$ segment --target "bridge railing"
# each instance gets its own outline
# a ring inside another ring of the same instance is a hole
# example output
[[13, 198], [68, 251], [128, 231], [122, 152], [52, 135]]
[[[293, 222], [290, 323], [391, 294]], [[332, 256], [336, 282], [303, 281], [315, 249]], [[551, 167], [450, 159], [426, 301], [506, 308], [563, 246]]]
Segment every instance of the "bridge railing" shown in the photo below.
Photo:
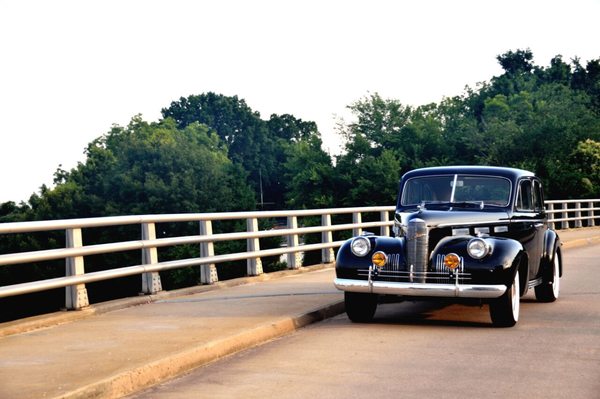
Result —
[[[66, 291], [65, 303], [66, 309], [81, 309], [89, 304], [85, 284], [100, 281], [142, 274], [142, 293], [153, 294], [162, 290], [159, 272], [169, 270], [194, 266], [200, 267], [200, 279], [202, 284], [212, 284], [219, 280], [215, 264], [246, 259], [248, 276], [263, 274], [261, 257], [286, 255], [288, 268], [301, 268], [301, 252], [320, 250], [323, 264], [335, 261], [333, 249], [339, 247], [344, 241], [333, 241], [333, 231], [352, 231], [352, 235], [359, 235], [363, 229], [379, 228], [379, 234], [388, 235], [391, 224], [389, 214], [394, 210], [394, 206], [348, 208], [277, 211], [159, 215], [127, 216], [47, 221], [21, 222], [0, 224], [0, 234], [33, 233], [43, 231], [64, 231], [66, 247], [62, 248], [0, 255], [0, 266], [65, 259], [66, 276], [0, 287], [0, 298], [65, 287]], [[89, 245], [83, 245], [82, 229], [120, 226], [139, 225], [141, 230], [141, 240]], [[85, 273], [85, 256], [121, 252], [141, 249], [140, 264], [112, 269]], [[200, 247], [200, 256], [196, 258], [159, 262], [157, 248], [197, 243]], [[197, 222], [199, 235], [162, 238], [156, 238], [156, 225], [160, 223], [184, 223]], [[214, 242], [246, 239], [247, 252], [214, 255]], [[213, 234], [213, 222], [223, 220], [245, 220], [247, 229], [241, 232]], [[261, 250], [259, 239], [269, 237], [284, 237], [288, 245], [278, 248]], [[286, 218], [286, 227], [263, 230], [258, 230], [258, 219]], [[321, 233], [321, 243], [301, 245], [300, 236], [313, 233]], [[298, 218], [320, 216], [321, 222], [319, 226], [299, 227]], [[352, 214], [352, 223], [332, 224], [332, 216]], [[366, 213], [379, 213], [379, 221], [363, 222], [362, 215]]]
[[576, 199], [574, 200], [557, 200], [545, 201], [549, 221], [552, 227], [558, 229], [562, 229], [588, 227], [592, 227], [597, 225], [595, 219], [600, 219], [600, 199], [586, 199], [580, 200]]
[[[246, 212], [129, 216], [9, 223], [0, 224], [0, 234], [33, 233], [41, 231], [64, 231], [66, 247], [62, 248], [0, 255], [0, 266], [20, 264], [60, 259], [65, 259], [65, 276], [56, 278], [17, 284], [0, 287], [0, 298], [65, 287], [65, 304], [67, 309], [81, 309], [89, 304], [85, 284], [100, 281], [135, 275], [142, 275], [142, 293], [153, 294], [162, 290], [159, 272], [169, 270], [195, 266], [200, 267], [200, 283], [211, 284], [219, 280], [215, 264], [246, 259], [248, 276], [263, 274], [261, 257], [282, 255], [286, 256], [288, 268], [299, 268], [301, 264], [300, 252], [321, 250], [321, 261], [326, 264], [334, 261], [334, 249], [340, 246], [344, 241], [333, 241], [333, 231], [352, 231], [352, 235], [359, 235], [363, 229], [379, 228], [380, 235], [389, 235], [391, 224], [390, 213], [394, 211], [394, 206], [301, 210], [261, 212]], [[594, 226], [600, 217], [600, 199], [584, 200], [546, 201], [549, 222], [559, 228]], [[141, 231], [140, 240], [90, 245], [83, 245], [82, 229], [119, 226], [139, 224]], [[122, 252], [132, 250], [141, 250], [140, 264], [95, 272], [85, 272], [85, 256]], [[200, 248], [200, 257], [159, 262], [157, 248], [197, 243]], [[182, 223], [197, 222], [199, 235], [162, 238], [156, 238], [156, 224], [161, 223]], [[214, 242], [246, 239], [246, 252], [214, 255]], [[213, 234], [213, 222], [223, 220], [246, 220], [247, 231]], [[284, 228], [258, 230], [258, 219], [285, 218], [287, 222]], [[269, 237], [284, 237], [288, 245], [278, 248], [261, 250], [259, 239]], [[321, 243], [301, 245], [299, 236], [313, 233], [321, 233]], [[298, 217], [321, 217], [320, 226], [299, 227]], [[352, 214], [352, 223], [332, 224], [332, 216]], [[362, 214], [379, 214], [379, 221], [362, 222]]]

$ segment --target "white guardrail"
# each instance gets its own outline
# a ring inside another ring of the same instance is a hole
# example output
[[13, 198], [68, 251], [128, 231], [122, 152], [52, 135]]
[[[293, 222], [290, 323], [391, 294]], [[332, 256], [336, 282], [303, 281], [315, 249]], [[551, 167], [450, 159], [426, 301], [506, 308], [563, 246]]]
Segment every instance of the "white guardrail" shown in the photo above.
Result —
[[[361, 234], [362, 229], [379, 228], [380, 235], [389, 235], [391, 224], [390, 213], [394, 211], [394, 206], [371, 207], [277, 211], [130, 216], [8, 223], [0, 223], [0, 234], [9, 234], [64, 230], [66, 235], [66, 248], [24, 252], [0, 255], [0, 266], [21, 264], [60, 259], [65, 259], [66, 269], [65, 277], [61, 277], [0, 287], [0, 298], [63, 287], [66, 287], [66, 309], [79, 309], [89, 305], [85, 283], [142, 274], [142, 293], [153, 294], [162, 290], [159, 272], [174, 269], [195, 266], [200, 266], [200, 284], [214, 284], [218, 278], [215, 264], [239, 260], [247, 260], [247, 275], [262, 275], [261, 257], [281, 255], [287, 255], [287, 267], [292, 269], [301, 267], [300, 252], [321, 250], [322, 263], [334, 262], [334, 249], [340, 246], [344, 241], [333, 241], [332, 231], [352, 231], [353, 236]], [[595, 219], [600, 219], [600, 199], [585, 200], [545, 201], [550, 224], [562, 229], [575, 227], [595, 226]], [[141, 226], [141, 240], [83, 246], [82, 229], [136, 224]], [[141, 264], [137, 265], [85, 273], [84, 256], [121, 252], [141, 249]], [[185, 244], [200, 244], [200, 256], [196, 258], [159, 262], [157, 248]], [[162, 238], [156, 239], [156, 223], [183, 223], [199, 222], [199, 235]], [[214, 255], [214, 242], [246, 239], [248, 252]], [[247, 231], [213, 234], [212, 222], [221, 220], [246, 220]], [[258, 219], [287, 218], [287, 227], [279, 229], [258, 230]], [[269, 237], [287, 237], [287, 246], [279, 248], [260, 250], [259, 239]], [[321, 232], [321, 243], [300, 245], [299, 235]], [[321, 216], [320, 226], [298, 227], [298, 218]], [[352, 214], [352, 223], [332, 224], [332, 215]], [[363, 213], [379, 213], [379, 222], [362, 222]]]

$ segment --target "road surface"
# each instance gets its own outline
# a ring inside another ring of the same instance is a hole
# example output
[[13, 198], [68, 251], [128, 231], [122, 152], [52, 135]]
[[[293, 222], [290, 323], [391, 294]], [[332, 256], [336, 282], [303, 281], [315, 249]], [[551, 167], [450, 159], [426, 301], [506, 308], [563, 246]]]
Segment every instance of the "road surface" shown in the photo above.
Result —
[[196, 398], [420, 398], [600, 398], [600, 244], [564, 250], [565, 274], [561, 282], [561, 296], [556, 303], [537, 303], [532, 291], [522, 298], [520, 322], [513, 328], [492, 328], [487, 307], [421, 302], [408, 302], [380, 305], [373, 324], [352, 324], [344, 314], [309, 327], [290, 335], [210, 364], [184, 376], [132, 396], [137, 399], [158, 398], [173, 399]]

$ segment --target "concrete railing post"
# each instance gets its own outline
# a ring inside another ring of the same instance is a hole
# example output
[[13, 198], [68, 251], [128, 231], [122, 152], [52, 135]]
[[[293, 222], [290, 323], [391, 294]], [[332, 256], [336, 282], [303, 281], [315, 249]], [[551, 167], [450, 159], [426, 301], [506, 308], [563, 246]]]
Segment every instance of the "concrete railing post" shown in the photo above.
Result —
[[[549, 203], [548, 206], [548, 218], [551, 219], [555, 219], [555, 214], [553, 213], [554, 209], [554, 205], [553, 203]], [[555, 227], [555, 223], [550, 221], [549, 226], [552, 229], [556, 228]]]
[[[287, 257], [288, 269], [296, 269], [301, 267], [302, 262], [302, 258], [300, 252], [296, 252], [292, 253], [288, 253]], [[287, 244], [288, 248], [292, 248], [299, 247], [299, 238], [297, 234], [292, 234], [287, 236]], [[287, 216], [287, 229], [297, 229], [298, 225], [297, 216]]]
[[[210, 264], [204, 264], [200, 265], [200, 284], [215, 284], [218, 280], [218, 275], [216, 267], [214, 263]], [[204, 242], [200, 243], [200, 257], [210, 257], [214, 256], [214, 245], [212, 241], [208, 242]], [[200, 223], [200, 235], [205, 236], [210, 236], [213, 234], [212, 227], [212, 222], [209, 220], [201, 220]]]
[[[323, 248], [322, 251], [322, 263], [330, 263], [335, 261], [334, 252], [333, 248]], [[322, 243], [329, 243], [333, 242], [332, 230], [328, 230], [321, 233], [322, 239]], [[321, 225], [324, 227], [329, 227], [332, 225], [331, 218], [331, 214], [325, 214], [321, 216]]]
[[575, 219], [575, 228], [580, 228], [582, 227], [582, 223], [581, 216], [582, 218], [581, 209], [581, 204], [580, 202], [576, 202], [575, 207], [576, 211], [575, 212], [576, 221]]
[[[381, 226], [380, 229], [380, 235], [386, 237], [390, 235], [390, 231], [389, 226], [385, 225], [387, 226]], [[380, 220], [383, 222], [389, 222], [389, 213], [386, 211], [381, 211], [380, 214]]]
[[594, 202], [589, 202], [588, 205], [589, 210], [588, 211], [588, 217], [589, 217], [587, 225], [589, 226], [587, 227], [594, 227], [595, 225], [595, 219]]
[[[85, 284], [78, 284], [66, 287], [66, 308], [70, 310], [77, 310], [89, 306], [89, 301]], [[84, 256], [66, 257], [66, 276], [85, 275], [84, 264]], [[66, 229], [66, 248], [77, 248], [82, 247], [82, 233], [80, 228]]]
[[[255, 258], [247, 258], [247, 275], [251, 276], [255, 276], [259, 275], [263, 273], [262, 264], [260, 256]], [[247, 252], [253, 252], [260, 251], [260, 243], [258, 238], [247, 238]], [[258, 232], [258, 222], [257, 218], [251, 218], [247, 220], [247, 231], [254, 233]]]
[[[360, 212], [356, 212], [352, 214], [352, 223], [356, 225], [362, 223], [362, 216]], [[354, 227], [352, 231], [353, 236], [358, 236], [362, 234], [362, 228], [358, 227]]]
[[[568, 204], [569, 203], [565, 202], [563, 203], [562, 204], [562, 208], [563, 210], [561, 218], [566, 219], [568, 219], [569, 216], [568, 211]], [[567, 220], [563, 220], [561, 223], [561, 229], [567, 229], [571, 226], [569, 226], [569, 221]]]
[[[162, 286], [159, 272], [147, 272], [142, 274], [142, 294], [155, 294], [162, 290]], [[157, 247], [144, 247], [142, 250], [142, 264], [146, 265], [157, 264], [158, 262]], [[154, 223], [142, 223], [142, 240], [156, 240], [156, 229]]]

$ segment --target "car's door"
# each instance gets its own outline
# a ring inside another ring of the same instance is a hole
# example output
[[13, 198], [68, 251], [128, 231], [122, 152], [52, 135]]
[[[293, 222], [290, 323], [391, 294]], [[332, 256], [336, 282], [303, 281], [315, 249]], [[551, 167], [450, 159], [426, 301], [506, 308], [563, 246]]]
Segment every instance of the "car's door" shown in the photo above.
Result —
[[534, 279], [538, 273], [544, 240], [544, 232], [547, 228], [540, 181], [533, 178], [525, 178], [519, 182], [513, 217], [510, 230], [512, 238], [519, 240], [523, 245], [528, 254], [529, 264], [529, 280]]

